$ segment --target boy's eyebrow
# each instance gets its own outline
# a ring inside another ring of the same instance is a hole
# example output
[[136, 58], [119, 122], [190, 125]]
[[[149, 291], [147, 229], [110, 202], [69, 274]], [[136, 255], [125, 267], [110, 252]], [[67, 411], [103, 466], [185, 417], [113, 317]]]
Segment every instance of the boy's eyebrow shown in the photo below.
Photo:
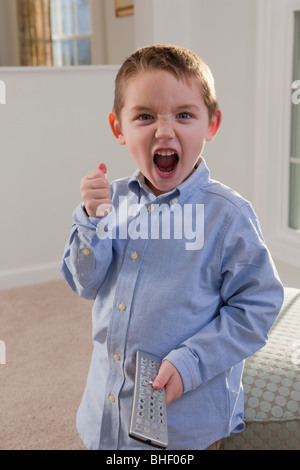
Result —
[[136, 105], [138, 106], [134, 106], [129, 110], [132, 112], [151, 112], [151, 109], [149, 107], [140, 105]]
[[192, 104], [187, 104], [178, 106], [176, 109], [176, 111], [185, 110], [195, 109], [195, 110], [197, 109], [198, 111], [199, 107], [199, 106], [194, 103], [190, 103]]
[[[199, 106], [194, 103], [192, 103], [188, 104], [180, 105], [176, 107], [175, 108], [173, 112], [178, 112], [184, 110], [190, 110], [192, 109], [199, 110]], [[153, 112], [153, 108], [151, 108], [147, 106], [140, 105], [136, 105], [131, 108], [130, 111], [134, 113], [143, 112], [147, 113], [148, 111], [149, 113]]]

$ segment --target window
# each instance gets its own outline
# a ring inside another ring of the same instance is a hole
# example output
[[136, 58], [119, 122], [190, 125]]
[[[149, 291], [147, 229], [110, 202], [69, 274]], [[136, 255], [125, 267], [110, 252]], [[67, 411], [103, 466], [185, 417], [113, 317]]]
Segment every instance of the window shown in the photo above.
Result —
[[51, 0], [51, 23], [53, 54], [53, 62], [55, 66], [70, 65], [87, 65], [91, 64], [91, 37], [90, 14], [90, 9], [89, 0]]
[[[298, 101], [292, 104], [291, 136], [290, 174], [289, 213], [289, 227], [300, 230], [300, 104]], [[295, 21], [294, 19], [295, 26], [294, 43], [293, 78], [293, 83], [300, 79], [300, 12], [298, 11], [294, 13]]]
[[300, 269], [300, 107], [299, 99], [293, 100], [294, 93], [300, 99], [300, 90], [293, 90], [293, 84], [300, 85], [300, 0], [257, 0], [256, 84], [255, 139], [254, 166], [254, 206], [260, 220], [265, 238], [274, 259], [296, 267]]

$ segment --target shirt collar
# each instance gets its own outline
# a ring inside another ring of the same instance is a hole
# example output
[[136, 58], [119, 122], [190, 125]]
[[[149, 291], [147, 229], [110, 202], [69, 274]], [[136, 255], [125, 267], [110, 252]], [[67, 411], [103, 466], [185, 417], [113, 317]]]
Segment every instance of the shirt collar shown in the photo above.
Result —
[[[199, 165], [196, 169], [190, 176], [190, 177], [173, 190], [159, 197], [170, 195], [176, 193], [176, 195], [180, 196], [184, 199], [188, 196], [193, 192], [207, 185], [210, 179], [210, 173], [203, 156]], [[149, 195], [149, 193], [153, 194], [152, 193], [149, 187], [146, 185], [144, 176], [138, 168], [130, 178], [128, 182], [128, 188], [138, 196], [140, 196], [140, 192], [141, 190]]]

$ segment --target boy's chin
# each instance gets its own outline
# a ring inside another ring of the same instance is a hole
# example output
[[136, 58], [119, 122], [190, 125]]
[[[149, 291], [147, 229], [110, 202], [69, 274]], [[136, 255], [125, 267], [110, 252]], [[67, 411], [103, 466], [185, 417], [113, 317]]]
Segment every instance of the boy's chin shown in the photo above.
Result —
[[180, 185], [182, 183], [188, 179], [197, 168], [200, 164], [201, 160], [192, 168], [192, 170], [186, 174], [182, 174], [181, 172], [177, 171], [177, 167], [172, 175], [164, 175], [164, 177], [160, 177], [158, 176], [155, 181], [153, 177], [153, 182], [145, 178], [146, 183], [148, 186], [156, 196], [166, 193], [170, 192]]
[[173, 190], [177, 186], [175, 186], [171, 184], [168, 185], [166, 184], [158, 186], [153, 184], [152, 182], [147, 179], [145, 179], [147, 185], [156, 196], [167, 193]]
[[177, 171], [177, 165], [173, 172], [164, 172], [166, 173], [161, 172], [155, 167], [156, 175], [152, 179], [152, 181], [146, 179], [146, 183], [155, 195], [157, 196], [161, 194], [168, 193], [174, 189], [180, 184], [180, 180], [179, 175]]

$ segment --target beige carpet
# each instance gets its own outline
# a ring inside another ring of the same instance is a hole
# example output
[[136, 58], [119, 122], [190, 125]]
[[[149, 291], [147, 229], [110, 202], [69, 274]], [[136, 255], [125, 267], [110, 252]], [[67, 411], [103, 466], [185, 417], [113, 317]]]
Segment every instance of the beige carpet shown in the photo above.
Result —
[[76, 413], [84, 388], [88, 371], [92, 347], [91, 334], [91, 314], [92, 302], [77, 297], [63, 280], [4, 291], [0, 291], [0, 340], [4, 341], [6, 346], [6, 364], [0, 364], [0, 450], [24, 450], [86, 449], [77, 433], [75, 423]]

